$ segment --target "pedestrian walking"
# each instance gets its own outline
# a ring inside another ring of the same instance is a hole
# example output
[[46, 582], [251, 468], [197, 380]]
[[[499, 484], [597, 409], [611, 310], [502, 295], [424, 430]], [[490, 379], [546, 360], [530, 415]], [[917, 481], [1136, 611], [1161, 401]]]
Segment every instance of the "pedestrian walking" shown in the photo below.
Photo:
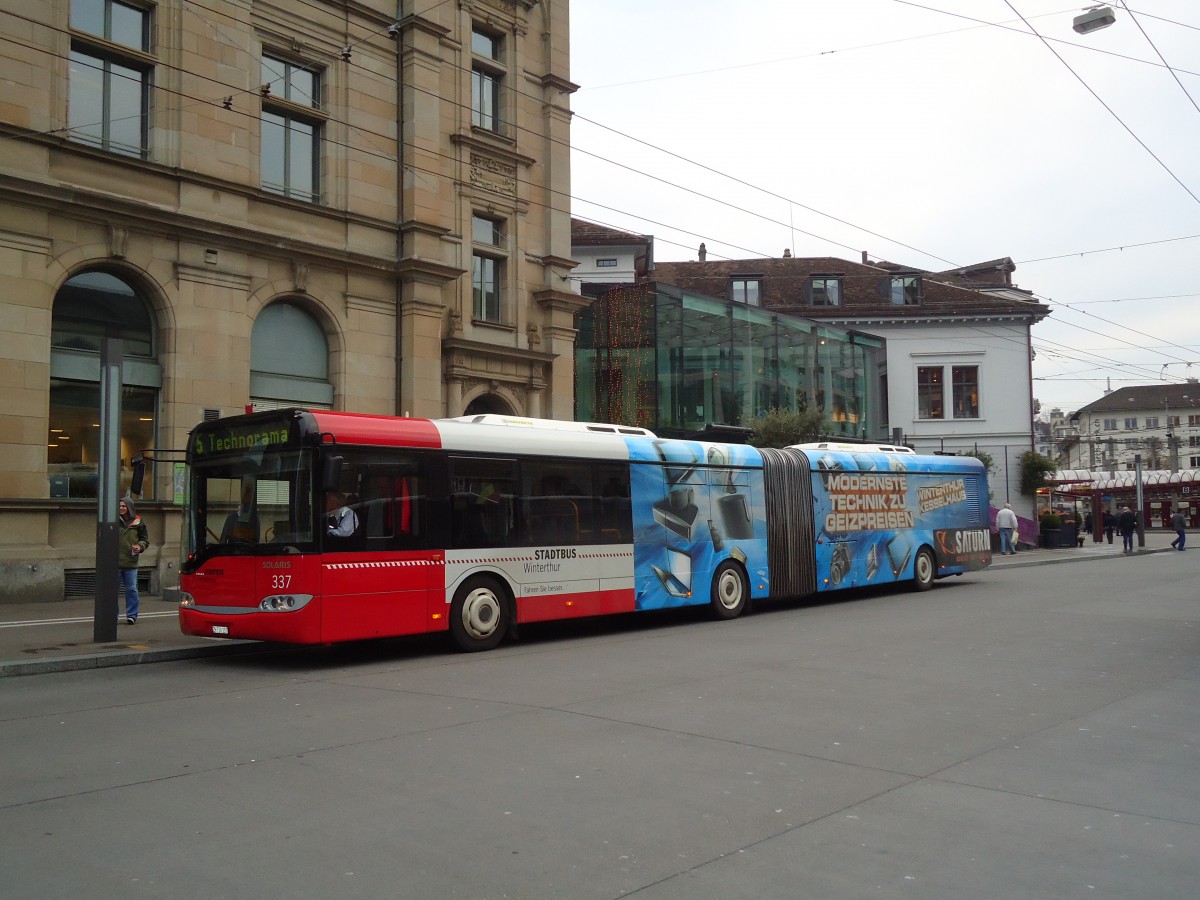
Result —
[[998, 511], [996, 518], [996, 524], [1000, 535], [1002, 555], [1015, 555], [1016, 551], [1013, 537], [1018, 525], [1017, 516], [1007, 502], [1002, 509]]
[[1102, 519], [1103, 530], [1108, 543], [1113, 545], [1114, 537], [1114, 532], [1117, 522], [1116, 516], [1110, 511], [1106, 510], [1103, 514]]
[[1176, 532], [1177, 536], [1176, 540], [1171, 542], [1171, 546], [1180, 551], [1185, 550], [1186, 528], [1187, 522], [1186, 517], [1181, 509], [1177, 508], [1172, 517], [1172, 526]]
[[1117, 524], [1123, 540], [1123, 552], [1126, 554], [1133, 554], [1133, 536], [1137, 523], [1136, 516], [1130, 508], [1127, 506], [1123, 508]]
[[139, 597], [137, 583], [138, 566], [141, 554], [149, 547], [148, 532], [145, 523], [137, 514], [135, 504], [129, 497], [119, 500], [119, 511], [118, 568], [120, 584], [123, 589], [125, 598], [126, 623], [131, 625], [136, 623], [139, 613]]

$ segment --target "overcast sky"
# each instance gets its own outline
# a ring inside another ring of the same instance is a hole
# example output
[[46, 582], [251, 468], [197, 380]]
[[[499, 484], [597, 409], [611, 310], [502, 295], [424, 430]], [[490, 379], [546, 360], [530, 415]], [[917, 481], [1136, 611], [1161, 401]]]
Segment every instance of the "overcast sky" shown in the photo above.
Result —
[[657, 260], [692, 260], [704, 240], [710, 259], [794, 255], [884, 259], [933, 271], [1008, 256], [1017, 263], [1014, 281], [1052, 305], [1053, 315], [1034, 328], [1034, 394], [1045, 408], [1073, 409], [1100, 397], [1105, 388], [1200, 377], [1200, 8], [1199, 0], [1130, 0], [1128, 8], [1113, 2], [1117, 24], [1084, 36], [1071, 29], [1083, 6], [1050, 0], [801, 0], [576, 0], [571, 4], [573, 119], [572, 213], [577, 216], [654, 237]]

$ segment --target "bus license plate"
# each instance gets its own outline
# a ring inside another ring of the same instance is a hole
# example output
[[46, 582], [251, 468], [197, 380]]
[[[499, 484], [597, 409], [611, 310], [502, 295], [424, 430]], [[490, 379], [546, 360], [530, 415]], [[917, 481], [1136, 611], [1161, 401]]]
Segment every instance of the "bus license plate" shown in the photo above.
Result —
[[212, 625], [212, 633], [220, 635], [229, 635], [229, 627], [222, 625]]

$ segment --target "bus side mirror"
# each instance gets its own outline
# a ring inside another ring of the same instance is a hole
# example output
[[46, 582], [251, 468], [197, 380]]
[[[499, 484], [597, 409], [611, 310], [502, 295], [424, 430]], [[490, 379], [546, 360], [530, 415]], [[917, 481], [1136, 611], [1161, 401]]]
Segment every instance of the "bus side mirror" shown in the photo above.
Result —
[[337, 489], [340, 482], [341, 474], [344, 462], [344, 458], [337, 455], [329, 455], [324, 457], [322, 468], [322, 488], [325, 490]]
[[132, 479], [131, 477], [130, 493], [140, 496], [143, 491], [143, 484], [145, 477], [147, 465], [143, 456], [139, 455], [133, 458]]

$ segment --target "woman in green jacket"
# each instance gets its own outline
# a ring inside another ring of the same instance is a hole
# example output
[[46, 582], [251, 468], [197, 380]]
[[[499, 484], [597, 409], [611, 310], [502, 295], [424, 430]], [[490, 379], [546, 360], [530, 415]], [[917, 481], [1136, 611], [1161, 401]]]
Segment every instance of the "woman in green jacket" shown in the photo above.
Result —
[[149, 546], [148, 535], [145, 523], [136, 513], [135, 505], [130, 498], [122, 498], [119, 502], [119, 535], [118, 564], [120, 583], [124, 591], [127, 624], [135, 624], [139, 614], [139, 597], [137, 585], [137, 569], [140, 556]]

